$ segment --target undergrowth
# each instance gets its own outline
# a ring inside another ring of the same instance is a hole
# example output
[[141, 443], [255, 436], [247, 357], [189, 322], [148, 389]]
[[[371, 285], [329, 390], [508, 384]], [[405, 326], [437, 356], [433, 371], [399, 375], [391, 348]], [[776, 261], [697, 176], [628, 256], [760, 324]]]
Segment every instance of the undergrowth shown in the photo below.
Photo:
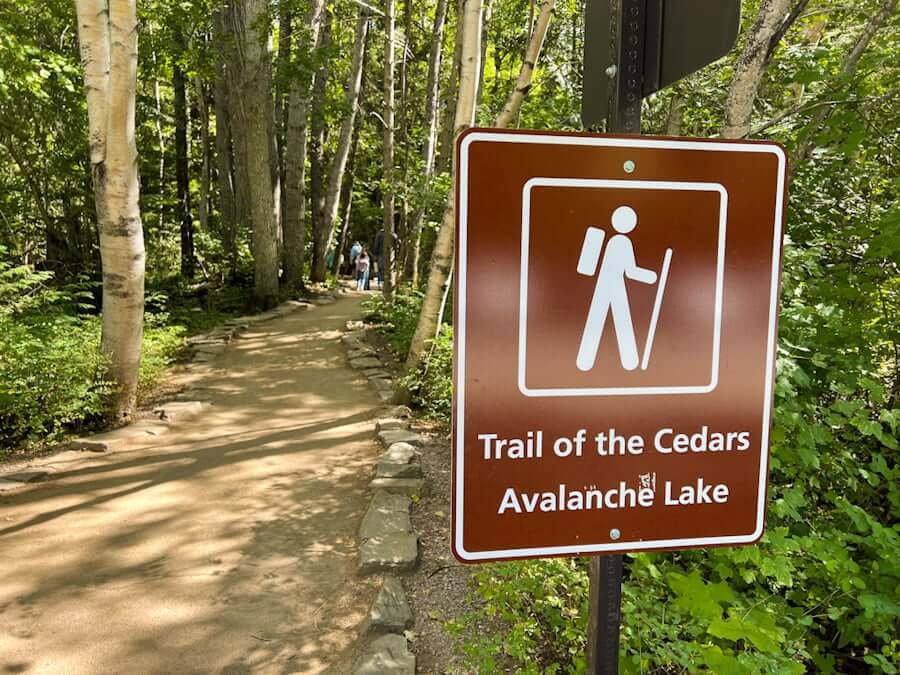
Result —
[[[811, 252], [787, 251], [776, 395], [766, 533], [758, 545], [626, 556], [620, 666], [622, 673], [714, 673], [718, 674], [797, 673], [897, 673], [900, 668], [900, 530], [900, 471], [897, 467], [900, 410], [879, 375], [880, 359], [870, 352], [864, 359], [852, 346], [853, 337], [823, 343], [820, 336], [844, 332], [860, 323], [839, 303], [811, 305], [809, 298], [827, 298], [833, 287], [833, 274], [816, 264]], [[510, 667], [525, 674], [584, 673], [588, 586], [586, 559], [553, 559], [483, 565], [474, 572], [470, 589], [478, 608], [448, 622], [472, 672], [491, 673]], [[445, 327], [422, 368], [406, 377], [416, 405], [449, 425], [452, 406], [452, 328]], [[378, 295], [367, 304], [367, 311], [402, 358], [414, 330], [421, 295], [400, 293], [390, 304]], [[819, 343], [811, 360], [799, 346]], [[501, 625], [496, 632], [471, 630], [475, 625]]]
[[[0, 248], [0, 457], [11, 450], [43, 446], [55, 442], [68, 433], [100, 428], [108, 421], [110, 385], [104, 378], [106, 363], [100, 348], [101, 322], [95, 298], [97, 285], [85, 278], [66, 285], [54, 285], [52, 273], [5, 262]], [[179, 294], [176, 289], [148, 292], [139, 383], [139, 397], [147, 394], [182, 351], [186, 336], [209, 329], [240, 309], [240, 298], [227, 298], [215, 305], [208, 301], [204, 304]]]

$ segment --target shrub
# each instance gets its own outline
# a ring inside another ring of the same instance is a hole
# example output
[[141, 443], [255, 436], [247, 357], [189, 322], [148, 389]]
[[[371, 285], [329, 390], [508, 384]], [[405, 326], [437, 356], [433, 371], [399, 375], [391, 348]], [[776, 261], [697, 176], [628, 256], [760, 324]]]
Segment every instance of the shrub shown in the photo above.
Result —
[[387, 339], [392, 350], [403, 358], [407, 355], [416, 328], [423, 297], [422, 292], [408, 288], [399, 288], [390, 301], [380, 293], [372, 296], [365, 301], [363, 305], [366, 320], [380, 325], [380, 329]]
[[[449, 631], [460, 638], [468, 666], [477, 673], [514, 672], [532, 675], [568, 672], [584, 672], [587, 622], [587, 601], [588, 573], [584, 559], [560, 558], [539, 561], [500, 563], [480, 567], [472, 576], [472, 589], [482, 602], [481, 608], [451, 621], [447, 626]], [[483, 625], [486, 621], [503, 623], [503, 630], [477, 631], [468, 630], [472, 625]]]
[[26, 321], [0, 315], [0, 448], [38, 439], [54, 440], [74, 424], [101, 418], [106, 411], [105, 402], [109, 387], [101, 378], [104, 365], [100, 350], [100, 322], [97, 318], [82, 319], [60, 315], [37, 316]]
[[413, 403], [425, 411], [426, 415], [434, 419], [449, 421], [452, 411], [453, 384], [452, 380], [453, 364], [453, 328], [445, 325], [431, 347], [419, 369], [405, 378], [405, 383], [412, 396]]

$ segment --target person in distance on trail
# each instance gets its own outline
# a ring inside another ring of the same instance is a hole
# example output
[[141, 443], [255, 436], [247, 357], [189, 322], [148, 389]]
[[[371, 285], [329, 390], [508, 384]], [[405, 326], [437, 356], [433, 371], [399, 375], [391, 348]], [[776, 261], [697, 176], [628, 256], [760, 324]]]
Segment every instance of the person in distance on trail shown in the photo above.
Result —
[[370, 267], [370, 258], [367, 250], [363, 248], [357, 257], [355, 263], [357, 287], [357, 291], [362, 291], [367, 289]]
[[349, 255], [349, 260], [351, 269], [355, 270], [356, 260], [362, 251], [362, 246], [358, 240], [354, 240], [354, 242], [351, 247]]

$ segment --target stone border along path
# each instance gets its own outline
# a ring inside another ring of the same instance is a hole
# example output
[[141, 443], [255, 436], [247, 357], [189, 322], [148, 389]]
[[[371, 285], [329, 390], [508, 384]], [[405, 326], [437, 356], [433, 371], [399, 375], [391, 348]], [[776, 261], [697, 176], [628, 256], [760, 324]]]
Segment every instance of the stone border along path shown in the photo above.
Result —
[[[66, 441], [53, 448], [58, 453], [69, 451], [74, 453], [87, 452], [101, 453], [125, 449], [132, 443], [167, 433], [173, 424], [194, 418], [203, 413], [210, 405], [207, 401], [198, 400], [198, 392], [189, 387], [175, 396], [175, 400], [157, 405], [153, 409], [154, 418], [137, 420], [132, 424], [110, 431]], [[251, 327], [300, 310], [312, 310], [318, 305], [334, 304], [336, 297], [345, 292], [344, 289], [336, 289], [309, 299], [289, 300], [266, 312], [229, 319], [219, 326], [206, 333], [190, 337], [186, 342], [192, 353], [192, 359], [184, 367], [188, 374], [205, 368], [207, 364], [224, 351], [231, 340], [240, 338], [242, 333]], [[14, 490], [50, 479], [53, 468], [49, 465], [16, 470], [12, 473], [0, 474], [0, 493]], [[48, 456], [55, 461], [60, 460], [59, 453]]]
[[[425, 493], [426, 486], [418, 460], [423, 438], [410, 430], [411, 410], [405, 406], [396, 406], [386, 410], [385, 415], [375, 421], [375, 432], [386, 450], [375, 465], [375, 476], [371, 482], [372, 498], [359, 529], [360, 551], [358, 570], [360, 574], [381, 574], [382, 585], [370, 610], [361, 639], [367, 641], [354, 667], [354, 675], [414, 675], [416, 667], [415, 655], [410, 652], [406, 632], [413, 624], [413, 616], [399, 575], [414, 569], [419, 559], [418, 536], [413, 532], [410, 517], [412, 501]], [[364, 341], [365, 330], [363, 322], [347, 322], [348, 333], [342, 336], [350, 365], [366, 376], [382, 402], [391, 403], [394, 395], [393, 381], [376, 351]]]

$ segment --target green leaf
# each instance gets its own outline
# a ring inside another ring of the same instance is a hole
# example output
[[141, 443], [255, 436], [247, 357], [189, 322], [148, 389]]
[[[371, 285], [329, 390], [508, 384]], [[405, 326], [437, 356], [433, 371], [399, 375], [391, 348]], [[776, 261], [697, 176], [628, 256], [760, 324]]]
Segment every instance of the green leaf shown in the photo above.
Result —
[[771, 653], [778, 653], [780, 646], [784, 639], [784, 631], [777, 627], [772, 616], [762, 610], [756, 609], [749, 612], [744, 618], [733, 614], [726, 620], [718, 618], [711, 622], [707, 630], [708, 634], [734, 642], [741, 641], [748, 641], [760, 650]]

